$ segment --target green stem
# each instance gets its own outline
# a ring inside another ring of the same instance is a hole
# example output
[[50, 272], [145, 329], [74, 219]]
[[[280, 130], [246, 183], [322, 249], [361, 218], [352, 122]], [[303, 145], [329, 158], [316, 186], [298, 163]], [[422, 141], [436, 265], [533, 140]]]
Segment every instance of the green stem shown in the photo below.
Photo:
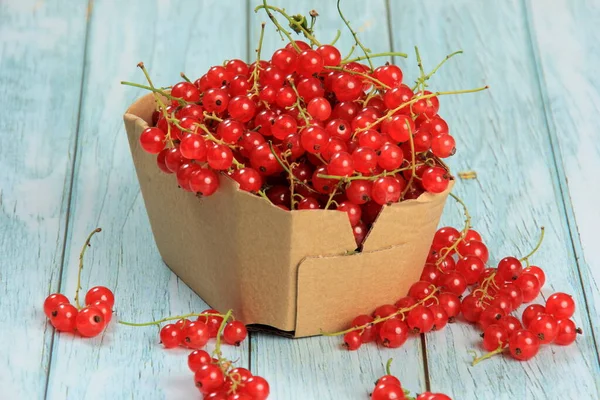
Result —
[[417, 81], [415, 85], [411, 90], [415, 91], [421, 83], [427, 86], [425, 83], [427, 81], [445, 64], [448, 60], [456, 55], [464, 53], [462, 52], [464, 51], [460, 50], [446, 56], [431, 72], [418, 80]]
[[458, 197], [452, 193], [449, 193], [450, 196], [462, 206], [465, 217], [465, 225], [461, 233], [461, 235], [450, 247], [441, 249], [440, 252], [440, 258], [436, 262], [436, 266], [440, 267], [439, 266], [452, 251], [457, 249], [458, 245], [463, 241], [471, 227], [471, 217], [467, 207], [463, 200]]
[[336, 32], [336, 35], [330, 44], [331, 45], [333, 46], [337, 42], [341, 35], [341, 30], [338, 29]]
[[325, 69], [340, 71], [351, 74], [361, 76], [367, 79], [372, 81], [383, 88], [387, 89], [391, 88], [390, 87], [382, 82], [375, 78], [370, 75], [360, 72], [346, 69], [342, 67], [330, 66], [326, 66]]
[[419, 86], [419, 82], [423, 87], [424, 89], [425, 85], [425, 74], [424, 69], [420, 55], [420, 53], [417, 46], [415, 46], [415, 51], [418, 65], [420, 73], [420, 76], [417, 82], [417, 87]]
[[186, 82], [191, 83], [192, 81], [188, 78], [184, 72], [181, 72], [180, 74], [181, 76]]
[[[352, 55], [354, 53], [356, 46], [354, 45], [352, 45], [349, 52], [347, 56], [342, 59], [341, 63], [342, 65], [346, 63], [353, 61], [347, 61]], [[363, 59], [367, 59], [365, 58], [360, 58]]]
[[221, 317], [223, 318], [226, 316], [222, 314], [204, 313], [190, 313], [188, 314], [169, 317], [158, 320], [149, 322], [139, 323], [128, 322], [119, 320], [118, 323], [124, 325], [138, 327], [146, 326], [159, 325], [165, 322], [176, 320], [180, 320], [185, 319], [190, 317], [211, 316]]
[[287, 37], [291, 44], [294, 48], [296, 50], [300, 53], [301, 51], [297, 44], [296, 44], [294, 39], [291, 37], [291, 33], [283, 28], [273, 14], [269, 11], [269, 7], [266, 0], [263, 0], [263, 5], [256, 7], [254, 11], [256, 12], [260, 9], [264, 9], [268, 16], [271, 21], [276, 25], [277, 29]]
[[[370, 58], [370, 59], [380, 57], [386, 57], [397, 56], [405, 58], [407, 58], [408, 55], [406, 53], [398, 52], [385, 52], [383, 53], [379, 53], [369, 54], [369, 56], [368, 57], [362, 56], [351, 59], [344, 59], [341, 64], [344, 64], [352, 62], [356, 62], [364, 60]], [[346, 57], [349, 58], [349, 56]]]
[[539, 249], [543, 241], [545, 233], [545, 227], [541, 226], [541, 232], [540, 237], [537, 244], [533, 250], [530, 253], [523, 257], [518, 260], [520, 261], [527, 261], [528, 263], [529, 258], [535, 254]]
[[252, 88], [250, 89], [250, 93], [254, 93], [258, 98], [259, 94], [259, 79], [261, 66], [260, 65], [260, 59], [265, 29], [265, 24], [264, 21], [261, 25], [261, 30], [258, 47], [256, 51], [257, 52], [257, 56], [255, 65], [249, 80], [252, 80], [253, 84]]
[[[317, 46], [321, 46], [321, 43], [306, 29], [304, 27], [301, 23], [290, 16], [283, 9], [269, 5], [267, 5], [265, 0], [264, 5], [260, 5], [256, 7], [255, 11], [262, 8], [267, 8], [277, 12], [287, 19], [290, 25], [292, 25], [298, 28], [306, 38], [310, 40], [312, 44]], [[313, 17], [313, 21], [311, 27], [314, 26], [314, 22], [315, 18]]]
[[95, 233], [101, 232], [102, 228], [97, 228], [89, 234], [81, 250], [79, 257], [79, 267], [77, 281], [77, 287], [75, 292], [75, 296], [74, 298], [77, 309], [82, 309], [79, 301], [79, 292], [81, 288], [81, 273], [83, 269], [83, 261], [85, 253], [88, 247], [91, 247], [90, 243], [91, 239]]
[[353, 36], [355, 40], [355, 42], [362, 50], [368, 62], [371, 69], [372, 71], [374, 68], [374, 66], [369, 55], [370, 50], [365, 47], [359, 39], [357, 33], [353, 30], [348, 21], [344, 16], [342, 12], [340, 2], [341, 4], [341, 0], [337, 0], [337, 6], [338, 12], [341, 18]]
[[393, 361], [393, 358], [389, 358], [386, 364], [386, 373], [387, 375], [391, 375], [391, 365]]
[[302, 117], [305, 122], [306, 126], [309, 126], [309, 119], [307, 115], [307, 111], [303, 108], [301, 103], [302, 99], [292, 79], [291, 81], [291, 78], [288, 82], [295, 93], [297, 97], [296, 100], [295, 105], [298, 109], [301, 117]]
[[215, 354], [220, 361], [222, 357], [221, 348], [220, 350], [222, 333], [228, 321], [232, 314], [232, 310], [230, 309], [225, 315], [218, 330], [216, 340], [215, 351], [214, 349], [213, 354], [214, 356]]
[[474, 366], [483, 361], [503, 352], [504, 351], [504, 347], [500, 343], [499, 347], [491, 352], [485, 354], [479, 357], [474, 357], [474, 358], [471, 365]]
[[132, 82], [124, 81], [119, 82], [123, 85], [125, 85], [140, 88], [151, 91], [151, 92], [159, 94], [165, 97], [170, 100], [174, 100], [180, 102], [185, 102], [185, 100], [171, 96], [170, 94], [161, 89], [160, 89], [145, 85]]
[[334, 203], [333, 199], [337, 193], [337, 192], [339, 188], [342, 183], [342, 181], [341, 181], [337, 183], [334, 189], [330, 194], [327, 202], [324, 208], [326, 210], [328, 210], [332, 203]]

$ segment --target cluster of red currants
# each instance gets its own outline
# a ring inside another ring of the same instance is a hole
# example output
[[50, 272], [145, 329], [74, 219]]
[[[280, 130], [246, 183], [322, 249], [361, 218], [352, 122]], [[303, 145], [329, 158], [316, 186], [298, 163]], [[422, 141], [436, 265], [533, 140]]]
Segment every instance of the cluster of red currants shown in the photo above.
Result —
[[419, 197], [423, 192], [440, 193], [447, 189], [452, 176], [441, 159], [455, 154], [455, 142], [444, 119], [439, 114], [439, 95], [474, 92], [485, 88], [452, 92], [429, 92], [425, 83], [440, 66], [427, 75], [421, 69], [421, 76], [413, 88], [403, 83], [403, 71], [391, 63], [375, 68], [368, 53], [364, 57], [344, 58], [336, 46], [320, 43], [305, 30], [310, 43], [292, 39], [286, 46], [275, 51], [269, 60], [260, 59], [264, 24], [256, 61], [250, 64], [236, 58], [212, 67], [196, 81], [184, 80], [165, 90], [155, 88], [143, 64], [139, 63], [150, 86], [122, 83], [151, 90], [155, 95], [157, 108], [153, 115], [152, 126], [143, 131], [139, 139], [141, 146], [146, 152], [157, 155], [158, 166], [164, 173], [175, 174], [180, 188], [207, 197], [218, 191], [221, 176], [227, 176], [238, 182], [241, 190], [256, 193], [284, 210], [336, 209], [347, 213], [358, 244], [362, 242], [369, 228], [384, 205]]
[[89, 290], [85, 297], [85, 302], [86, 306], [82, 308], [71, 304], [68, 298], [62, 294], [58, 293], [52, 294], [45, 299], [43, 307], [45, 315], [49, 318], [50, 322], [57, 331], [62, 332], [77, 333], [84, 337], [94, 337], [101, 333], [106, 327], [112, 318], [112, 308], [114, 304], [114, 295], [108, 288], [101, 286], [96, 286]]
[[[489, 258], [489, 253], [478, 232], [470, 228], [470, 217], [465, 207], [466, 225], [461, 232], [451, 227], [440, 228], [436, 233], [425, 265], [420, 280], [411, 286], [407, 296], [401, 298], [394, 304], [386, 304], [375, 309], [372, 315], [360, 315], [353, 320], [349, 329], [335, 334], [344, 334], [344, 345], [351, 350], [356, 350], [364, 343], [376, 341], [387, 347], [398, 347], [405, 343], [410, 333], [424, 333], [441, 329], [461, 315], [464, 320], [477, 325], [483, 332], [483, 346], [489, 353], [474, 360], [475, 364], [507, 349], [513, 358], [524, 362], [537, 354], [540, 344], [554, 343], [561, 345], [570, 345], [581, 331], [571, 319], [575, 309], [575, 304], [571, 296], [564, 293], [556, 293], [549, 297], [545, 307], [538, 304], [531, 305], [525, 309], [521, 320], [510, 314], [523, 304], [531, 302], [538, 296], [545, 281], [545, 274], [541, 268], [529, 264], [529, 258], [540, 248], [544, 230], [538, 244], [530, 254], [520, 259], [513, 257], [503, 258], [496, 268], [485, 268]], [[471, 292], [463, 297], [469, 287]]]
[[58, 293], [51, 294], [44, 300], [43, 309], [45, 314], [54, 328], [60, 332], [77, 333], [83, 337], [94, 337], [100, 334], [106, 327], [109, 323], [112, 317], [114, 302], [114, 296], [111, 290], [103, 286], [97, 286], [90, 289], [85, 296], [85, 307], [81, 307], [79, 300], [80, 281], [81, 273], [83, 266], [83, 258], [85, 251], [90, 244], [91, 237], [96, 233], [102, 230], [97, 227], [88, 237], [83, 247], [79, 258], [80, 262], [78, 274], [78, 280], [75, 298], [75, 305], [71, 304], [68, 298], [62, 294]]
[[215, 338], [221, 334], [223, 342], [229, 345], [239, 346], [242, 341], [246, 339], [248, 333], [245, 325], [241, 321], [233, 320], [226, 323], [221, 333], [220, 328], [224, 320], [225, 315], [220, 314], [217, 310], [209, 309], [198, 315], [196, 321], [191, 321], [186, 318], [182, 318], [173, 324], [167, 324], [162, 327], [160, 331], [160, 339], [165, 348], [173, 348], [181, 346], [187, 347], [193, 349], [199, 349], [205, 346], [211, 338]]
[[253, 374], [247, 369], [239, 367], [233, 368], [231, 364], [219, 362], [219, 359], [212, 357], [204, 350], [194, 350], [188, 357], [188, 366], [193, 373], [196, 385], [204, 395], [204, 399], [219, 400], [263, 400], [268, 398], [270, 391], [269, 383], [263, 378]]
[[375, 384], [375, 388], [371, 394], [371, 400], [453, 400], [448, 396], [441, 393], [424, 392], [414, 397], [409, 396], [410, 391], [403, 389], [403, 388], [399, 379], [390, 373], [390, 365], [392, 360], [390, 359], [387, 364], [386, 374], [378, 379]]

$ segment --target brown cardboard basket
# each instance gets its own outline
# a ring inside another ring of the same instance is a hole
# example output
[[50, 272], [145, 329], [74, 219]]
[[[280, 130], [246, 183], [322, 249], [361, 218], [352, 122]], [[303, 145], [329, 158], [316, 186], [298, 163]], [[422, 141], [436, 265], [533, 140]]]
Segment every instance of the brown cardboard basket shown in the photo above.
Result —
[[153, 96], [149, 94], [136, 101], [127, 111], [124, 118], [133, 159], [156, 244], [165, 263], [211, 307], [220, 310], [233, 309], [237, 318], [245, 323], [294, 337], [317, 335], [322, 331], [337, 331], [347, 328], [353, 317], [363, 313], [370, 313], [376, 306], [392, 302], [405, 295], [410, 285], [418, 280], [449, 191], [436, 195], [424, 194], [415, 200], [410, 200], [384, 207], [364, 243], [362, 253], [353, 253], [356, 245], [346, 213], [333, 210], [315, 210], [285, 211], [252, 194], [239, 190], [237, 183], [225, 176], [220, 177], [221, 186], [213, 196], [202, 198], [178, 188], [175, 177], [161, 172], [156, 164], [156, 157], [144, 152], [139, 145], [139, 135], [147, 127], [155, 107]]

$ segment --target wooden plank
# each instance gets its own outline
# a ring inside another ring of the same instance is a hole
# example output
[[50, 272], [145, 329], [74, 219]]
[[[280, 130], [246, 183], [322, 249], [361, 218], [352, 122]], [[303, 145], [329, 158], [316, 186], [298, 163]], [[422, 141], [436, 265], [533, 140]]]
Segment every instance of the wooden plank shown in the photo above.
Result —
[[[272, 385], [273, 399], [365, 399], [372, 389], [374, 381], [383, 374], [386, 361], [391, 357], [397, 359], [392, 368], [407, 388], [416, 391], [425, 390], [425, 378], [422, 362], [421, 344], [419, 338], [413, 338], [401, 349], [393, 350], [367, 345], [355, 352], [349, 352], [341, 347], [342, 339], [320, 337], [292, 340], [260, 334], [252, 336], [252, 372], [268, 377]], [[363, 41], [375, 53], [391, 51], [386, 4], [382, 1], [365, 2], [353, 0], [342, 2], [343, 12]], [[304, 2], [300, 5], [291, 1], [275, 1], [271, 4], [285, 9], [291, 14], [302, 13], [306, 16], [311, 9], [316, 9], [320, 15], [316, 24], [316, 37], [323, 43], [330, 42], [335, 36], [337, 28], [343, 32], [337, 46], [346, 54], [353, 43], [352, 37], [339, 17], [335, 1], [325, 2], [314, 0]], [[253, 50], [257, 46], [261, 22], [267, 22], [262, 57], [268, 60], [276, 49], [284, 46], [265, 13], [261, 11], [257, 14], [251, 13], [251, 31], [250, 54], [256, 55]], [[380, 58], [376, 62], [383, 65], [390, 58]], [[359, 57], [361, 53], [358, 48], [354, 54]], [[253, 7], [262, 2], [252, 1]]]
[[[559, 290], [572, 293], [580, 307], [575, 316], [576, 322], [589, 331], [589, 324], [564, 210], [554, 162], [554, 152], [549, 138], [523, 6], [520, 1], [480, 2], [460, 0], [451, 2], [428, 1], [405, 3], [391, 2], [396, 46], [406, 49], [414, 44], [420, 44], [424, 61], [430, 69], [447, 54], [461, 47], [466, 54], [450, 62], [432, 81], [432, 88], [444, 90], [469, 88], [488, 84], [492, 87], [488, 93], [442, 99], [441, 113], [448, 121], [457, 141], [458, 153], [449, 163], [454, 171], [476, 170], [478, 180], [458, 182], [455, 192], [470, 205], [476, 228], [483, 234], [491, 250], [491, 266], [505, 255], [526, 253], [535, 244], [540, 224], [547, 227], [546, 243], [532, 261], [546, 269], [548, 278], [543, 296]], [[463, 399], [495, 398], [500, 399], [529, 398], [533, 399], [598, 398], [597, 362], [592, 335], [580, 337], [576, 344], [567, 348], [547, 346], [530, 362], [520, 363], [501, 356], [471, 368], [469, 350], [480, 344], [479, 331], [460, 322], [441, 333], [427, 335], [427, 357], [432, 389]], [[443, 223], [461, 224], [462, 215], [450, 204]], [[414, 65], [408, 65], [416, 78]]]
[[80, 95], [80, 86], [83, 73], [82, 55], [84, 48], [86, 25], [86, 2], [55, 1], [42, 3], [33, 1], [0, 1], [0, 127], [3, 139], [0, 148], [0, 246], [2, 253], [0, 272], [0, 296], [4, 311], [0, 317], [0, 338], [4, 345], [0, 347], [0, 362], [3, 366], [0, 375], [0, 389], [3, 398], [39, 399], [44, 393], [50, 356], [53, 330], [43, 314], [42, 305], [46, 295], [59, 289], [61, 263], [70, 192]]
[[[600, 250], [596, 244], [596, 229], [600, 222], [600, 211], [596, 206], [595, 199], [600, 193], [597, 185], [589, 185], [600, 168], [600, 149], [596, 115], [600, 112], [600, 87], [592, 67], [598, 56], [598, 34], [596, 26], [600, 18], [600, 8], [597, 2], [589, 1], [570, 2], [562, 0], [547, 3], [534, 0], [527, 2], [531, 33], [534, 41], [534, 51], [538, 61], [538, 70], [551, 140], [555, 149], [560, 186], [564, 201], [573, 209], [567, 216], [590, 317], [596, 317], [600, 311]], [[591, 318], [597, 352], [600, 348], [598, 338], [600, 323], [597, 318]]]
[[[86, 234], [98, 225], [105, 230], [93, 239], [93, 248], [88, 253], [82, 282], [84, 289], [94, 285], [106, 285], [116, 292], [116, 318], [132, 321], [146, 321], [205, 309], [205, 303], [187, 287], [162, 263], [153, 240], [133, 166], [122, 120], [123, 111], [143, 92], [119, 85], [120, 80], [144, 82], [143, 74], [135, 65], [140, 61], [144, 61], [157, 84], [168, 85], [178, 81], [181, 70], [194, 77], [225, 58], [246, 57], [246, 13], [239, 14], [240, 3], [213, 1], [138, 1], [118, 2], [101, 0], [94, 2], [87, 53], [83, 104], [72, 207], [69, 221], [67, 255], [64, 266], [63, 285], [66, 291], [75, 289], [77, 272], [77, 257]], [[101, 399], [114, 398], [152, 398], [187, 399], [199, 396], [186, 363], [187, 350], [164, 350], [158, 343], [158, 330], [152, 327], [133, 328], [112, 323], [104, 335], [90, 341], [59, 334], [56, 339], [47, 398]], [[248, 363], [248, 346], [240, 348], [227, 348], [225, 353], [245, 367]]]

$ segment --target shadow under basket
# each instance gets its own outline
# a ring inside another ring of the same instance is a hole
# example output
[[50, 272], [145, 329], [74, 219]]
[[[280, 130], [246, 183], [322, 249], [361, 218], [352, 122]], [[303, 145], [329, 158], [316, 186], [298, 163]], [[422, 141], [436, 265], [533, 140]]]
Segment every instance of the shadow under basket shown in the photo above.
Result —
[[143, 151], [139, 144], [139, 136], [148, 125], [155, 107], [154, 97], [150, 94], [136, 101], [127, 111], [124, 118], [133, 159], [156, 244], [165, 263], [211, 307], [221, 311], [232, 309], [236, 318], [258, 329], [293, 337], [303, 337], [346, 329], [356, 315], [372, 312], [379, 305], [394, 302], [406, 294], [411, 284], [418, 280], [447, 197], [453, 184], [443, 193], [435, 195], [425, 193], [415, 200], [410, 200], [384, 207], [364, 243], [362, 253], [353, 253], [357, 245], [346, 213], [333, 210], [316, 210], [284, 211], [262, 198], [238, 189], [238, 184], [226, 176], [220, 176], [220, 189], [212, 196], [200, 198], [179, 188], [174, 176], [163, 173], [157, 166], [156, 157]]

